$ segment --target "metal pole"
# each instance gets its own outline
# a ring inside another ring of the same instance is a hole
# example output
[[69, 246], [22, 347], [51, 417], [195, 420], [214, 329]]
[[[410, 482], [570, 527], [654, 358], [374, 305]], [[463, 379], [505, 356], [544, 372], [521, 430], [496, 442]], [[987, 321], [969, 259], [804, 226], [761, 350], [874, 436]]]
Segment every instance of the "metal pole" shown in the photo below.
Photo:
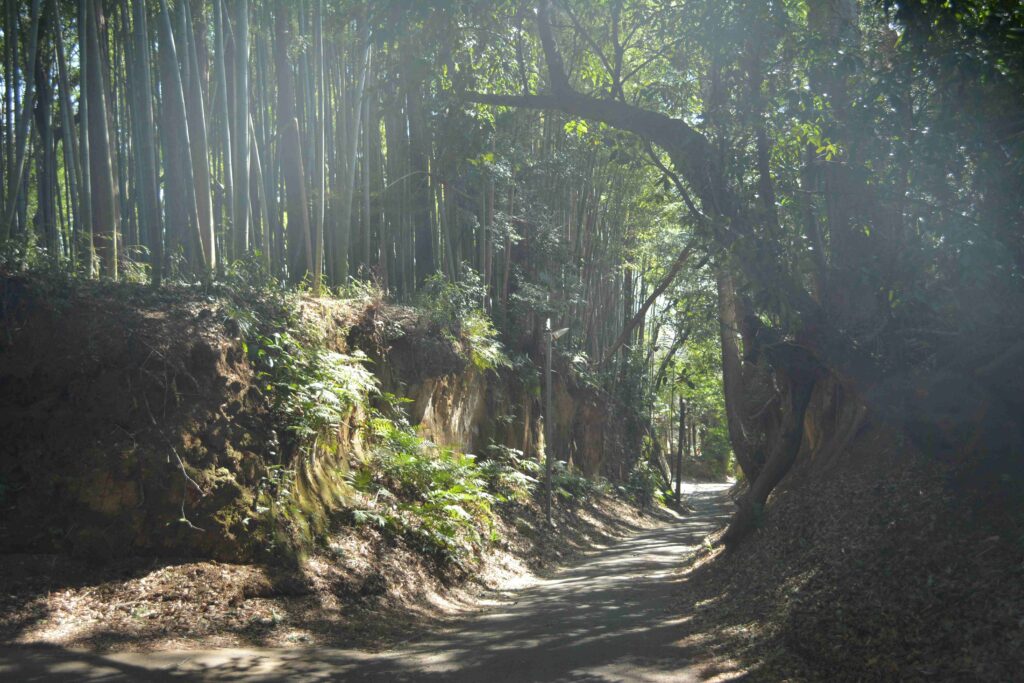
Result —
[[680, 503], [681, 499], [681, 472], [686, 441], [686, 427], [687, 405], [685, 400], [681, 395], [679, 405], [679, 438], [676, 465], [675, 500], [677, 507]]
[[552, 348], [553, 342], [550, 319], [546, 323], [545, 388], [544, 431], [545, 439], [545, 470], [546, 492], [546, 516], [548, 524], [552, 524], [552, 481], [553, 467], [552, 420]]

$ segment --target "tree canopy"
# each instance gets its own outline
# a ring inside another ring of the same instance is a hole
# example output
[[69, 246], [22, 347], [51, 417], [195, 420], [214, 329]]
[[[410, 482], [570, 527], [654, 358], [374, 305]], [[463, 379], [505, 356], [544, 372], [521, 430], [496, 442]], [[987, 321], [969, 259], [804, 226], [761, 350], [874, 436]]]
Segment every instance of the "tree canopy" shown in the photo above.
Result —
[[[724, 432], [751, 489], [744, 510], [748, 518], [788, 470], [804, 440], [805, 413], [829, 378], [931, 449], [991, 464], [999, 483], [1020, 475], [1020, 398], [1005, 390], [1007, 373], [1021, 366], [1018, 332], [1024, 319], [1024, 7], [1011, 0], [902, 3], [870, 0], [728, 0], [350, 1], [37, 0], [4, 4], [1, 238], [5, 268], [47, 268], [74, 276], [208, 283], [248, 262], [276, 279], [320, 293], [370, 281], [397, 299], [411, 300], [441, 280], [457, 284], [493, 317], [512, 349], [536, 356], [545, 324], [571, 329], [562, 362], [632, 407], [658, 448], [676, 443], [676, 397], [685, 396], [706, 447], [723, 451]], [[971, 441], [981, 422], [990, 436]]]

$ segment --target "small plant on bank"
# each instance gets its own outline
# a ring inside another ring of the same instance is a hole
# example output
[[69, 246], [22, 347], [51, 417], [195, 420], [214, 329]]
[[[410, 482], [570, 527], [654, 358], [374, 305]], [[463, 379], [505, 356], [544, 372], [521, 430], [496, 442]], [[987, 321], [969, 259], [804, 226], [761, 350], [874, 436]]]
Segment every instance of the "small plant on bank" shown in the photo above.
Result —
[[589, 501], [599, 494], [609, 492], [610, 488], [609, 484], [603, 479], [590, 479], [574, 471], [569, 469], [565, 461], [556, 461], [553, 468], [552, 483], [554, 492], [564, 499], [579, 503]]
[[370, 524], [388, 532], [404, 537], [411, 546], [442, 563], [465, 568], [468, 562], [482, 550], [486, 542], [493, 539], [493, 505], [499, 498], [488, 489], [488, 483], [474, 456], [439, 447], [417, 436], [407, 424], [379, 417], [370, 422], [374, 447], [371, 457], [348, 473], [353, 487], [367, 496], [367, 506], [353, 511], [353, 519], [358, 524]]
[[498, 444], [492, 444], [488, 449], [488, 458], [481, 463], [480, 468], [489, 488], [504, 499], [511, 502], [525, 504], [529, 502], [537, 489], [538, 481], [537, 477], [542, 467], [535, 460], [524, 458], [523, 451]]
[[632, 503], [644, 510], [664, 503], [662, 487], [664, 482], [662, 476], [658, 470], [651, 466], [649, 462], [640, 460], [631, 471], [625, 487], [627, 496]]
[[512, 363], [498, 339], [498, 335], [490, 318], [481, 306], [486, 294], [478, 275], [471, 269], [465, 267], [461, 280], [457, 282], [449, 281], [439, 274], [429, 278], [416, 303], [425, 310], [431, 321], [455, 342], [467, 346], [472, 363], [482, 371], [495, 370], [500, 367], [511, 368]]
[[497, 338], [497, 333], [489, 317], [482, 310], [476, 309], [466, 314], [462, 322], [462, 330], [464, 338], [468, 345], [471, 359], [474, 365], [481, 371], [496, 370], [500, 367], [511, 368], [513, 364], [506, 354], [502, 345]]

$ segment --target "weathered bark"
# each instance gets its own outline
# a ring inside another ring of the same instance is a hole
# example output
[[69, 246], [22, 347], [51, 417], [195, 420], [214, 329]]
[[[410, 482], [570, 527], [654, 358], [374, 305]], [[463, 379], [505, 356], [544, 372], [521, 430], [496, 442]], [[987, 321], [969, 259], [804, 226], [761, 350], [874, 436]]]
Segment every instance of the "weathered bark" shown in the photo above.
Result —
[[737, 299], [732, 278], [724, 269], [720, 268], [717, 280], [720, 339], [722, 357], [723, 387], [729, 435], [734, 455], [748, 481], [753, 483], [760, 475], [760, 466], [752, 456], [744, 419], [743, 402], [744, 394], [742, 360], [738, 343], [739, 327], [739, 318], [737, 310]]
[[766, 346], [765, 354], [780, 383], [785, 384], [780, 434], [772, 445], [766, 462], [756, 478], [752, 480], [748, 491], [740, 501], [739, 508], [722, 539], [726, 545], [732, 545], [741, 540], [756, 527], [768, 497], [791, 468], [800, 451], [804, 433], [804, 419], [818, 373], [817, 361], [804, 349], [791, 343], [776, 341]]

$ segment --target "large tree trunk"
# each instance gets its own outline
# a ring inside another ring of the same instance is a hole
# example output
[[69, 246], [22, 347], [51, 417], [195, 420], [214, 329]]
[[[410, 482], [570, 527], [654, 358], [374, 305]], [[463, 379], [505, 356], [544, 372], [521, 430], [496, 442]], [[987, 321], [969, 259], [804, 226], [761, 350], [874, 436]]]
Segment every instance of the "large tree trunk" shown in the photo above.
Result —
[[322, 0], [316, 0], [314, 14], [313, 56], [316, 87], [316, 93], [310, 95], [315, 104], [315, 110], [313, 132], [313, 188], [314, 194], [313, 229], [313, 293], [319, 296], [321, 289], [324, 254], [325, 192], [326, 188], [324, 163], [325, 153], [325, 120], [327, 113], [325, 84], [322, 27]]
[[720, 167], [718, 150], [707, 138], [684, 121], [620, 101], [596, 98], [571, 90], [550, 26], [548, 2], [542, 2], [538, 14], [538, 28], [548, 67], [551, 93], [536, 95], [496, 95], [471, 93], [466, 96], [470, 101], [498, 105], [560, 111], [602, 122], [617, 128], [633, 132], [664, 149], [668, 154], [674, 169], [687, 183], [700, 201], [704, 218], [711, 218], [712, 235], [720, 248], [732, 250], [736, 263], [750, 280], [766, 290], [775, 292], [801, 320], [805, 329], [805, 343], [812, 346], [821, 359], [863, 391], [883, 380], [882, 370], [865, 352], [852, 344], [849, 336], [832, 322], [819, 303], [787, 269], [783, 261], [760, 236], [756, 229], [760, 222], [729, 184]]
[[200, 253], [199, 263], [191, 263], [192, 267], [205, 272], [210, 272], [199, 233], [199, 225], [189, 131], [180, 68], [169, 11], [165, 0], [160, 1], [159, 39], [160, 77], [163, 96], [161, 117], [162, 121], [161, 132], [163, 140], [165, 165], [168, 244], [185, 248], [186, 253], [194, 249]]
[[687, 405], [685, 399], [680, 396], [679, 405], [679, 422], [678, 441], [676, 457], [675, 478], [675, 502], [678, 507], [681, 502], [681, 480], [683, 460], [685, 452], [686, 436], [687, 422], [686, 424], [687, 412]]
[[722, 539], [723, 544], [731, 545], [744, 538], [759, 523], [767, 498], [791, 468], [800, 451], [804, 433], [804, 419], [819, 370], [818, 364], [804, 348], [786, 342], [774, 341], [766, 346], [764, 352], [767, 361], [773, 368], [778, 382], [783, 388], [781, 423], [778, 436], [770, 446], [767, 460], [755, 479], [751, 480], [749, 489], [739, 503], [739, 508]]
[[411, 188], [412, 211], [415, 245], [415, 286], [419, 287], [436, 270], [433, 223], [430, 208], [431, 204], [430, 175], [429, 161], [431, 144], [422, 101], [422, 85], [415, 77], [407, 76], [405, 86], [409, 131], [409, 151], [410, 173], [409, 184]]
[[197, 228], [205, 260], [206, 278], [216, 267], [216, 250], [214, 230], [205, 108], [199, 60], [188, 3], [184, 2], [182, 6], [182, 64], [188, 76], [183, 88], [188, 126], [193, 175], [193, 185], [196, 204]]
[[[51, 84], [49, 59], [40, 51], [37, 55], [34, 66], [34, 76], [36, 87], [36, 102], [34, 111], [40, 144], [37, 171], [37, 229], [41, 235], [50, 254], [55, 258], [59, 256], [59, 247], [57, 217], [57, 180], [56, 145], [53, 132], [52, 119], [53, 91]], [[55, 14], [49, 21], [56, 21], [57, 17]]]
[[234, 248], [232, 257], [239, 260], [249, 249], [249, 211], [250, 207], [249, 192], [249, 112], [248, 67], [249, 13], [248, 0], [238, 0], [235, 4], [236, 14], [234, 32], [234, 101], [232, 143], [234, 147], [232, 165], [235, 180], [232, 213], [233, 244]]
[[60, 17], [57, 0], [51, 0], [51, 10], [55, 18], [57, 29], [54, 35], [54, 40], [58, 71], [58, 86], [61, 114], [63, 155], [66, 181], [68, 186], [69, 202], [69, 211], [73, 218], [67, 251], [73, 270], [77, 264], [78, 241], [85, 232], [86, 221], [84, 221], [80, 189], [80, 165], [73, 120], [73, 108], [62, 34]]
[[[10, 131], [16, 128], [14, 145], [16, 149], [12, 155], [8, 148], [8, 161], [14, 160], [7, 177], [8, 183], [4, 219], [0, 227], [0, 241], [10, 237], [12, 228], [18, 208], [24, 198], [22, 190], [25, 170], [33, 94], [35, 79], [26, 75], [21, 111], [17, 112], [12, 95], [15, 89], [10, 80], [4, 85], [7, 96], [7, 114], [15, 113], [15, 126], [8, 125], [6, 130]], [[34, 70], [37, 57], [41, 4], [41, 0], [33, 0], [29, 30], [29, 50], [28, 69], [30, 74]], [[16, 61], [16, 52], [14, 40], [9, 37], [15, 26], [14, 15], [17, 3], [9, 3], [9, 25], [5, 32], [5, 47], [9, 42], [13, 53], [12, 64]], [[7, 78], [12, 79], [14, 69], [11, 68]]]
[[221, 165], [221, 177], [223, 191], [218, 209], [218, 216], [226, 214], [231, 230], [221, 230], [230, 241], [233, 234], [233, 225], [230, 225], [232, 219], [234, 190], [234, 175], [232, 166], [233, 152], [227, 75], [228, 51], [227, 29], [229, 22], [224, 0], [217, 0], [213, 8], [215, 37], [214, 42], [214, 73], [217, 86], [216, 109], [219, 121], [218, 131], [220, 136]]
[[856, 54], [861, 50], [856, 0], [809, 0], [808, 5], [808, 27], [809, 37], [817, 58], [812, 61], [809, 72], [812, 89], [824, 101], [829, 113], [823, 134], [838, 145], [839, 152], [830, 159], [818, 159], [815, 165], [823, 182], [823, 195], [827, 221], [830, 270], [823, 299], [830, 314], [840, 327], [854, 335], [873, 329], [880, 310], [875, 295], [882, 285], [866, 281], [878, 275], [878, 268], [873, 266], [874, 255], [879, 253], [880, 232], [871, 223], [872, 213], [878, 202], [870, 197], [871, 192], [856, 171], [858, 164], [850, 121], [851, 99], [848, 82], [852, 75], [849, 59], [836, 58], [834, 54]]
[[737, 299], [732, 276], [721, 266], [717, 277], [718, 303], [720, 330], [720, 342], [722, 358], [723, 387], [729, 436], [734, 455], [748, 482], [754, 482], [760, 474], [760, 464], [752, 457], [750, 441], [747, 436], [744, 415], [744, 392], [742, 359], [739, 346], [739, 320]]

